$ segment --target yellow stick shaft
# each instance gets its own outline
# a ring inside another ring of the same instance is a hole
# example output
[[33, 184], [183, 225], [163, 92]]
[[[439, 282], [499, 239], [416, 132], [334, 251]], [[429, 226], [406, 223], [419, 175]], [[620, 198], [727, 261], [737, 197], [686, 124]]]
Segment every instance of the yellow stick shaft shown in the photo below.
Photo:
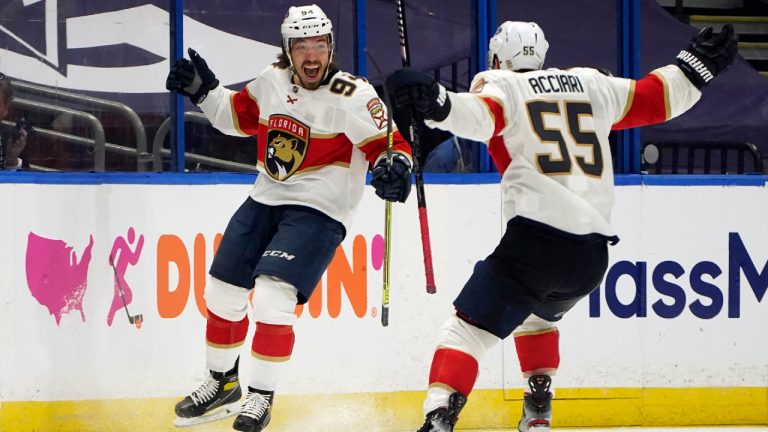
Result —
[[385, 230], [384, 235], [385, 245], [383, 269], [382, 311], [381, 320], [383, 326], [388, 326], [389, 310], [390, 278], [390, 267], [391, 233], [391, 222], [392, 202], [387, 201], [385, 205]]

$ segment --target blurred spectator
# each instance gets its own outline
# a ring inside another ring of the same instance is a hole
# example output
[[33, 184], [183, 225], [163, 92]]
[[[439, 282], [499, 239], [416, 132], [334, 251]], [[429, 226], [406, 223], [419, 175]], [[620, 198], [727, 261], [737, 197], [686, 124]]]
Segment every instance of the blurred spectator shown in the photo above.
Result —
[[478, 158], [479, 154], [479, 150], [483, 143], [455, 136], [452, 136], [441, 143], [437, 146], [428, 154], [423, 167], [423, 172], [438, 173], [468, 173], [480, 171]]
[[[0, 134], [0, 169], [9, 170], [19, 170], [22, 166], [22, 160], [19, 156], [26, 146], [29, 127], [25, 119], [21, 118], [17, 123], [10, 136], [5, 138]], [[9, 112], [13, 89], [9, 78], [0, 72], [0, 121], [5, 119]]]

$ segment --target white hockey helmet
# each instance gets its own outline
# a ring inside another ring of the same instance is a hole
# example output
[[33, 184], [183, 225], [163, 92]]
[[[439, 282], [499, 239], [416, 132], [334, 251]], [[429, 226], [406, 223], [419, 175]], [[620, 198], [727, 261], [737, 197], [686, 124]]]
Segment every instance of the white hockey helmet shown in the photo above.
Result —
[[281, 26], [282, 43], [285, 54], [290, 58], [291, 39], [301, 38], [325, 35], [329, 35], [330, 59], [333, 59], [334, 41], [331, 22], [319, 6], [313, 4], [306, 6], [291, 6], [288, 11]]
[[545, 60], [548, 44], [541, 28], [534, 22], [505, 21], [500, 26], [489, 42], [488, 63], [489, 68], [494, 68], [494, 59], [498, 58], [500, 69], [515, 70], [527, 69], [532, 70], [538, 70], [542, 68]]

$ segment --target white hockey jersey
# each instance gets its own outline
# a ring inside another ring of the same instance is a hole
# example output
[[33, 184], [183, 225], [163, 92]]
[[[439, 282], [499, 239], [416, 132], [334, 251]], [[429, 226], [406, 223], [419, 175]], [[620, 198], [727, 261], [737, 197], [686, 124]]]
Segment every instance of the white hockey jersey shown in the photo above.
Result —
[[[258, 136], [258, 176], [250, 194], [253, 199], [267, 205], [300, 205], [313, 208], [342, 223], [348, 230], [351, 217], [361, 198], [369, 165], [386, 153], [387, 139], [386, 132], [387, 110], [371, 85], [364, 79], [335, 69], [317, 90], [308, 90], [291, 82], [292, 72], [270, 65], [239, 93], [219, 86], [211, 91], [200, 107], [215, 128], [226, 134], [238, 136]], [[393, 136], [394, 151], [411, 157], [410, 147], [395, 128]]]
[[661, 122], [682, 114], [698, 101], [701, 93], [683, 74], [677, 66], [671, 65], [657, 69], [639, 81], [606, 76], [594, 69], [578, 68], [567, 70], [553, 69], [520, 73], [504, 70], [493, 70], [480, 73], [474, 78], [470, 93], [449, 93], [452, 106], [449, 116], [442, 122], [427, 121], [427, 125], [450, 131], [456, 135], [487, 143], [492, 157], [502, 177], [503, 206], [506, 220], [519, 216], [545, 224], [558, 230], [577, 235], [597, 235], [616, 239], [610, 220], [614, 199], [612, 161], [608, 138], [611, 129], [620, 129]]

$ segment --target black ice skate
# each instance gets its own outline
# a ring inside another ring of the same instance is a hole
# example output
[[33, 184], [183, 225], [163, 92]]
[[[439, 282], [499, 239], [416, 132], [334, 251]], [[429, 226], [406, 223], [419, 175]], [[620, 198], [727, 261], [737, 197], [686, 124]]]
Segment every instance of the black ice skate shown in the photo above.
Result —
[[517, 429], [521, 432], [549, 432], [552, 415], [551, 401], [553, 396], [550, 391], [551, 381], [550, 377], [546, 375], [535, 375], [529, 378], [528, 382], [531, 392], [525, 392], [522, 416]]
[[427, 414], [424, 425], [416, 432], [453, 432], [454, 426], [458, 420], [458, 414], [467, 402], [466, 396], [459, 392], [455, 392], [449, 396], [448, 407], [441, 407], [434, 410]]
[[247, 399], [243, 404], [241, 408], [240, 413], [233, 423], [233, 429], [244, 432], [260, 432], [265, 429], [271, 419], [271, 413], [274, 395], [274, 391], [266, 391], [250, 388], [249, 386]]
[[192, 426], [217, 420], [238, 414], [240, 406], [236, 403], [240, 400], [242, 393], [238, 379], [237, 362], [232, 370], [224, 373], [211, 371], [203, 384], [196, 390], [175, 405], [176, 417], [175, 426], [180, 427]]

